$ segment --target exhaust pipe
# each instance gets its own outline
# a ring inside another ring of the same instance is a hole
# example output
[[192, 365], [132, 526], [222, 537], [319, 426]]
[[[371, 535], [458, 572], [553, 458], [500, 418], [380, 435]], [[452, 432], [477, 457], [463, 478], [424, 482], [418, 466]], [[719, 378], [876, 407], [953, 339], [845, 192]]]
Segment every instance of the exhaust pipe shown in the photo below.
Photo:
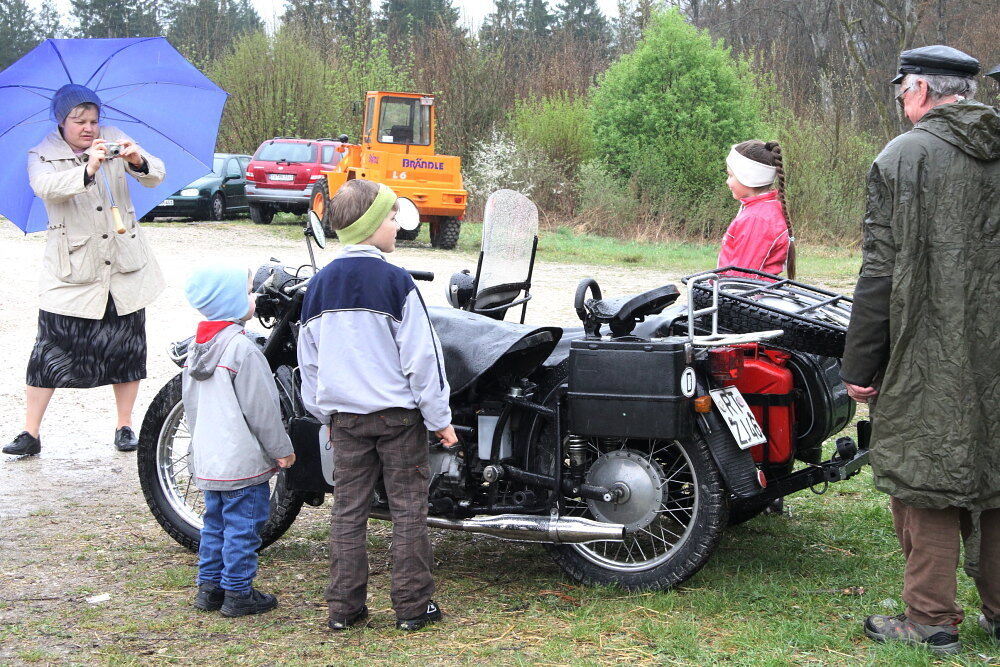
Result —
[[[623, 540], [625, 529], [624, 524], [613, 524], [575, 517], [555, 517], [516, 514], [503, 514], [462, 520], [455, 520], [438, 517], [428, 517], [427, 525], [431, 527], [483, 534], [502, 539], [515, 541], [553, 543], [581, 543], [604, 540]], [[369, 517], [391, 521], [391, 514], [386, 510], [377, 509], [371, 512]]]

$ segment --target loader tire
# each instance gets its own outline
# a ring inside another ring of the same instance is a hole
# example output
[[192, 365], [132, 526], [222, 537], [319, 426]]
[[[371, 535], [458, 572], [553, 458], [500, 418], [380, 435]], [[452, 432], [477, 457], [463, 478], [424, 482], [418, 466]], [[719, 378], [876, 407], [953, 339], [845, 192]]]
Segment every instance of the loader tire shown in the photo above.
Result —
[[461, 226], [460, 219], [453, 217], [441, 218], [431, 229], [431, 239], [432, 247], [448, 250], [454, 249], [457, 245], [459, 238]]

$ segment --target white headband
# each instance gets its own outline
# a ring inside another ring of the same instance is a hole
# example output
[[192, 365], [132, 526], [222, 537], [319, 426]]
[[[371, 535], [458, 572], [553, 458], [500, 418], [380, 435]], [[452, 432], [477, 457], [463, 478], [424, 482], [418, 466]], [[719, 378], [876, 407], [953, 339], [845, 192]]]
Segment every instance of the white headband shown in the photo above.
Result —
[[777, 171], [775, 167], [766, 165], [751, 159], [739, 153], [734, 145], [726, 159], [726, 164], [733, 174], [742, 185], [753, 188], [761, 187], [772, 184], [776, 177]]

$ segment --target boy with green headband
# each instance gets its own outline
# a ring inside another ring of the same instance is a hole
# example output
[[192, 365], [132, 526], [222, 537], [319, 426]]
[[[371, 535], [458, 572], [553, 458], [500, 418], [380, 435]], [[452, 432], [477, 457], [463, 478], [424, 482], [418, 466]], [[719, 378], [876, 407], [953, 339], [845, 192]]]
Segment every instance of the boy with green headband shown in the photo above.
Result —
[[426, 522], [429, 473], [427, 431], [434, 432], [446, 448], [457, 444], [448, 401], [450, 395], [440, 345], [419, 292], [408, 272], [387, 262], [383, 254], [395, 250], [397, 197], [387, 186], [361, 179], [346, 182], [329, 202], [329, 220], [346, 248], [311, 280], [303, 303], [298, 348], [302, 395], [306, 409], [328, 427], [334, 455], [337, 491], [331, 521], [331, 580], [326, 592], [331, 630], [344, 630], [365, 620], [368, 614], [366, 532], [368, 513], [378, 474], [382, 472], [393, 522], [391, 598], [399, 630], [416, 630], [441, 618], [441, 610], [431, 598], [434, 588], [431, 572], [433, 560]]

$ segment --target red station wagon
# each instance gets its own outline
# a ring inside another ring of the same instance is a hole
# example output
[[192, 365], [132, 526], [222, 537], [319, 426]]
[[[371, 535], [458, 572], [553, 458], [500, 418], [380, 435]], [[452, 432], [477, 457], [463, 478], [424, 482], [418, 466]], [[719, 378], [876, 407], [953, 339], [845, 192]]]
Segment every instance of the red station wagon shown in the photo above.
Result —
[[246, 170], [246, 193], [251, 218], [255, 224], [270, 224], [276, 211], [304, 214], [308, 209], [313, 184], [322, 177], [322, 171], [332, 170], [343, 156], [336, 149], [342, 145], [342, 141], [327, 138], [315, 140], [279, 137], [261, 143]]

